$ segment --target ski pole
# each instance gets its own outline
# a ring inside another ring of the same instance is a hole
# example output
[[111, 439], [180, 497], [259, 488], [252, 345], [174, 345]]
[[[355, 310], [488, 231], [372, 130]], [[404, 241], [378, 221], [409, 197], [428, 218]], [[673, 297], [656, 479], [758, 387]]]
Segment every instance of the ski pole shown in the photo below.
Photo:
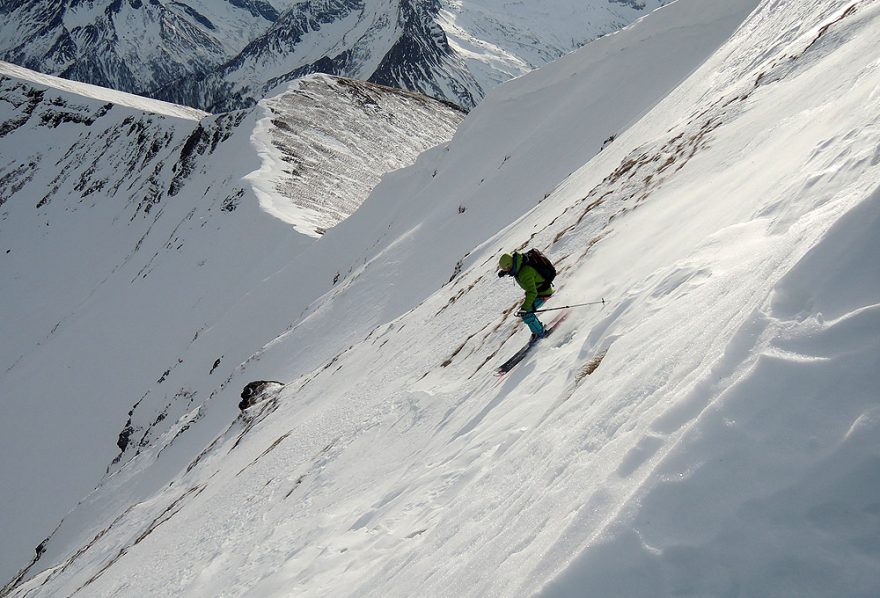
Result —
[[543, 309], [536, 310], [526, 313], [539, 313], [572, 308], [593, 305], [603, 305], [607, 302], [605, 302], [604, 298], [600, 301], [588, 302], [584, 303], [569, 305], [558, 307]]

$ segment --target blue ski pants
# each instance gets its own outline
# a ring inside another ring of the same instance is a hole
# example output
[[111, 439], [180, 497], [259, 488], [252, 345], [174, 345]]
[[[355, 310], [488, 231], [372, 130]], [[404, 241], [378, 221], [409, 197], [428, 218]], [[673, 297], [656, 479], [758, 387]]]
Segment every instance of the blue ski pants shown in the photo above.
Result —
[[[538, 335], [542, 334], [544, 327], [538, 318], [535, 313], [527, 313], [521, 317], [524, 322], [529, 328], [532, 333]], [[539, 309], [546, 301], [547, 298], [537, 297], [529, 310], [532, 311]]]

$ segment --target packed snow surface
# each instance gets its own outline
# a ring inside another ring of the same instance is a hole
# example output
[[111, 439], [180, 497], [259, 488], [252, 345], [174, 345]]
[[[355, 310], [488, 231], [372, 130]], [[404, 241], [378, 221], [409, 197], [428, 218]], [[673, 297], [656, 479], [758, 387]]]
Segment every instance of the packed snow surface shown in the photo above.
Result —
[[[361, 596], [873, 596], [880, 593], [880, 271], [876, 230], [880, 224], [880, 64], [880, 3], [867, 0], [680, 0], [616, 34], [497, 89], [467, 118], [449, 145], [423, 154], [413, 167], [387, 175], [359, 210], [268, 277], [193, 342], [185, 361], [235, 346], [235, 323], [250, 318], [270, 326], [274, 311], [303, 313], [232, 370], [220, 386], [183, 368], [170, 373], [168, 382], [210, 394], [112, 475], [70, 513], [12, 595]], [[559, 329], [504, 378], [493, 369], [527, 340], [526, 328], [512, 315], [522, 297], [518, 287], [494, 274], [500, 252], [539, 246], [558, 264], [557, 292], [547, 307], [605, 299], [606, 305], [572, 309]], [[236, 393], [247, 381], [271, 380], [257, 402], [236, 418]], [[312, 284], [335, 271], [341, 275], [320, 297]]]

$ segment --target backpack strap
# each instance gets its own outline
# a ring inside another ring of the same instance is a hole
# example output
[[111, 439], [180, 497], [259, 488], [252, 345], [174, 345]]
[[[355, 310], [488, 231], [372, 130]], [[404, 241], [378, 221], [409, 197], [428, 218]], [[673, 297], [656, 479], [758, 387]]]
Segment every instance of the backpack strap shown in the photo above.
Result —
[[[512, 255], [513, 261], [512, 267], [510, 272], [512, 276], [516, 276], [519, 272], [525, 263], [525, 256], [514, 251]], [[517, 260], [519, 256], [519, 265], [518, 267]]]

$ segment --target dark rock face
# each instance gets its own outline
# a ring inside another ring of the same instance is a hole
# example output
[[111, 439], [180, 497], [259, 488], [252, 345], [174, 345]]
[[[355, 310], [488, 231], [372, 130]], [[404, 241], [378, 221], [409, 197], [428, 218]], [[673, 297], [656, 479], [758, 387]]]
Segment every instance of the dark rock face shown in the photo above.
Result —
[[244, 411], [250, 407], [269, 398], [268, 394], [272, 392], [276, 392], [285, 386], [281, 382], [273, 381], [254, 381], [247, 384], [242, 391], [241, 396], [242, 400], [239, 404], [239, 408]]
[[246, 116], [245, 112], [239, 111], [216, 116], [199, 123], [184, 143], [181, 149], [179, 159], [175, 166], [175, 173], [168, 190], [169, 196], [175, 196], [180, 190], [199, 162], [199, 157], [213, 153], [221, 142], [225, 141], [241, 123]]
[[220, 112], [249, 107], [265, 95], [266, 91], [281, 83], [317, 72], [334, 75], [347, 75], [345, 53], [332, 57], [326, 56], [311, 64], [292, 66], [291, 70], [283, 75], [271, 77], [256, 88], [251, 88], [248, 84], [236, 85], [233, 81], [249, 74], [256, 80], [262, 79], [258, 73], [266, 65], [282, 59], [295, 65], [297, 46], [307, 34], [320, 32], [321, 28], [351, 15], [353, 11], [364, 10], [364, 0], [330, 0], [317, 5], [305, 3], [278, 15], [267, 32], [251, 42], [235, 57], [226, 63], [184, 79], [176, 79], [154, 90], [151, 96], [171, 102], [191, 106], [204, 106], [207, 111]]
[[[415, 91], [468, 108], [477, 102], [465, 81], [470, 82], [470, 88], [480, 89], [461, 65], [457, 65], [445, 34], [435, 20], [440, 8], [439, 2], [418, 2], [411, 0], [399, 0], [393, 13], [373, 24], [375, 30], [353, 41], [346, 49], [305, 64], [298, 64], [296, 57], [299, 44], [309, 35], [318, 35], [327, 25], [345, 20], [352, 22], [362, 17], [367, 7], [364, 0], [331, 0], [320, 5], [304, 4], [284, 12], [267, 32], [247, 45], [238, 56], [215, 70], [185, 81], [175, 81], [154, 91], [155, 97], [183, 105], [200, 106], [214, 113], [247, 107], [279, 85], [315, 73], [364, 79], [387, 86]], [[267, 79], [258, 87], [234, 83], [238, 80], [255, 80], [264, 67], [278, 62], [280, 57], [287, 57], [284, 61], [291, 64], [290, 70]], [[392, 30], [396, 40], [390, 48], [376, 46], [374, 40], [379, 29]], [[379, 67], [374, 72], [363, 72], [364, 58], [371, 55], [382, 56]]]
[[[399, 12], [399, 22], [402, 33], [368, 81], [388, 86], [419, 91], [431, 97], [448, 100], [467, 109], [472, 108], [478, 100], [464, 83], [470, 78], [463, 66], [456, 65], [454, 56], [445, 33], [435, 20], [441, 6], [437, 0], [425, 3], [401, 2]], [[431, 78], [425, 77], [425, 73], [435, 73]], [[480, 88], [474, 81], [471, 87]]]
[[229, 4], [246, 10], [254, 16], [259, 16], [269, 21], [275, 22], [279, 17], [279, 13], [268, 3], [262, 0], [228, 0]]
[[130, 415], [123, 429], [118, 436], [117, 445], [121, 452], [125, 452], [131, 440], [131, 436], [135, 431], [132, 424]]

